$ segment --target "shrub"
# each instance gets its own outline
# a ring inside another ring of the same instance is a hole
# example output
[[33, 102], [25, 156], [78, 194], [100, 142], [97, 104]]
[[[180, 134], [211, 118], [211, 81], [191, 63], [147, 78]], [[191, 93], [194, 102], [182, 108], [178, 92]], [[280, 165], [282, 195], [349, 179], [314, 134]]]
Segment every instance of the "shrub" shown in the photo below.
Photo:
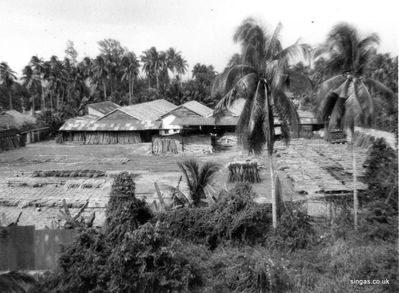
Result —
[[171, 236], [192, 241], [198, 243], [206, 243], [210, 249], [215, 249], [220, 242], [231, 241], [246, 243], [253, 243], [260, 242], [270, 228], [271, 218], [271, 205], [259, 205], [253, 201], [254, 194], [251, 190], [250, 186], [245, 184], [238, 184], [234, 189], [223, 195], [217, 203], [207, 207], [192, 209], [184, 208], [162, 214], [158, 217], [165, 225]]
[[291, 287], [286, 268], [277, 261], [271, 257], [269, 252], [265, 249], [261, 247], [251, 247], [245, 246], [240, 248], [228, 247], [227, 249], [219, 248], [212, 254], [207, 264], [209, 270], [208, 283], [205, 292], [287, 292]]
[[134, 193], [135, 188], [132, 174], [122, 173], [117, 176], [114, 182], [107, 210], [107, 226], [104, 233], [92, 229], [83, 231], [59, 258], [59, 271], [45, 277], [38, 288], [38, 292], [144, 292], [187, 292], [202, 284], [201, 270], [183, 254], [183, 246], [180, 241], [174, 240], [159, 229], [154, 227], [149, 223], [145, 223], [153, 216], [143, 201], [135, 198]]
[[398, 162], [397, 153], [385, 143], [384, 139], [378, 139], [371, 147], [368, 157], [365, 162], [366, 169], [365, 180], [368, 184], [368, 191], [363, 201], [366, 202], [371, 202], [377, 200], [383, 200], [388, 205], [396, 210], [398, 206]]
[[287, 249], [291, 251], [298, 249], [303, 249], [314, 243], [316, 236], [315, 232], [312, 226], [311, 217], [306, 214], [302, 209], [301, 203], [288, 202], [284, 204], [276, 231], [270, 230], [265, 240], [265, 245], [270, 248], [282, 250]]

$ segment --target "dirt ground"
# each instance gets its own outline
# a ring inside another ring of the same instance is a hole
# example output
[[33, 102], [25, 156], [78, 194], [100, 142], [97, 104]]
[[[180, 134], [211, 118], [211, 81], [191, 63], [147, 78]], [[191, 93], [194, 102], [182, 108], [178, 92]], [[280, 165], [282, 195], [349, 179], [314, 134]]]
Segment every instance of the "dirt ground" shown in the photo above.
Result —
[[256, 159], [261, 163], [261, 175], [262, 183], [253, 185], [254, 190], [262, 196], [267, 197], [270, 183], [268, 169], [263, 165], [267, 163], [266, 156], [250, 157], [246, 155], [237, 148], [233, 150], [210, 154], [196, 153], [182, 153], [175, 155], [169, 155], [155, 156], [151, 154], [149, 142], [135, 145], [89, 145], [67, 144], [60, 145], [53, 142], [40, 142], [42, 143], [31, 144], [19, 149], [0, 154], [0, 187], [6, 185], [6, 181], [31, 177], [32, 171], [41, 170], [65, 170], [92, 169], [106, 171], [110, 173], [122, 171], [128, 171], [139, 175], [136, 179], [136, 191], [138, 196], [149, 196], [155, 193], [154, 181], [158, 183], [161, 187], [165, 184], [175, 186], [181, 174], [176, 163], [187, 159], [194, 158], [201, 162], [212, 161], [220, 164], [221, 169], [215, 178], [215, 187], [221, 189], [227, 184], [227, 163], [235, 161], [244, 161], [249, 158]]
[[[257, 160], [260, 170], [261, 183], [253, 184], [253, 190], [257, 194], [256, 202], [271, 202], [269, 163], [266, 153], [258, 157], [250, 156], [237, 147], [230, 150], [210, 154], [198, 153], [182, 153], [175, 155], [165, 155], [155, 156], [151, 154], [151, 144], [145, 143], [134, 145], [98, 145], [56, 144], [50, 141], [26, 145], [28, 146], [0, 154], [0, 222], [4, 218], [15, 218], [23, 208], [27, 211], [22, 218], [22, 223], [31, 223], [34, 212], [44, 216], [43, 209], [48, 208], [47, 218], [43, 218], [43, 227], [51, 218], [56, 218], [64, 198], [76, 210], [86, 201], [90, 199], [89, 207], [98, 214], [98, 221], [102, 221], [112, 182], [110, 177], [91, 179], [84, 179], [53, 177], [40, 178], [32, 177], [33, 171], [58, 170], [80, 170], [85, 169], [105, 171], [108, 175], [122, 171], [127, 171], [136, 174], [136, 195], [145, 199], [150, 203], [157, 199], [154, 182], [158, 183], [162, 192], [166, 191], [166, 185], [176, 186], [181, 174], [176, 162], [194, 158], [201, 162], [212, 161], [220, 164], [220, 170], [213, 180], [216, 192], [233, 186], [227, 182], [228, 174], [227, 165], [231, 162], [250, 159]], [[308, 211], [313, 208], [311, 203], [316, 197], [316, 209], [320, 209], [320, 200], [327, 194], [341, 193], [348, 194], [352, 187], [352, 154], [347, 145], [332, 145], [322, 140], [295, 139], [288, 147], [279, 142], [275, 144], [274, 166], [281, 181], [284, 200], [306, 200], [308, 204]], [[357, 174], [361, 177], [364, 171], [362, 166], [368, 150], [356, 148]], [[99, 188], [72, 188], [80, 183], [82, 179], [86, 184], [97, 185]], [[358, 188], [363, 190], [366, 186], [359, 181]], [[181, 187], [184, 193], [186, 188], [183, 180]]]

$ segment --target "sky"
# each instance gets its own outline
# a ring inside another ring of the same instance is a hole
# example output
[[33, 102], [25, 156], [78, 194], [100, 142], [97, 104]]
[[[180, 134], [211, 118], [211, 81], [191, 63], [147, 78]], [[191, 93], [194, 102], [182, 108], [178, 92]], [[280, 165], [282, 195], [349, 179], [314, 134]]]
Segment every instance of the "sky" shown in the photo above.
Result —
[[189, 71], [198, 62], [214, 66], [217, 71], [221, 72], [233, 54], [239, 52], [239, 46], [233, 42], [232, 37], [236, 28], [245, 18], [252, 17], [257, 19], [267, 28], [271, 30], [281, 21], [283, 25], [281, 36], [284, 47], [299, 40], [314, 45], [322, 43], [331, 27], [339, 22], [347, 22], [356, 26], [361, 34], [377, 33], [381, 39], [379, 52], [398, 55], [398, 21], [396, 0], [336, 0], [332, 1], [312, 0], [282, 0], [278, 1], [256, 0], [131, 0], [0, 0], [0, 62], [5, 61], [20, 75], [23, 68], [34, 54], [47, 60], [52, 54], [64, 59], [67, 40], [73, 41], [80, 60], [87, 56], [94, 57], [99, 54], [97, 42], [108, 37], [119, 40], [123, 46], [140, 56], [143, 51], [153, 46], [160, 50], [165, 50], [172, 47], [180, 51], [189, 64]]

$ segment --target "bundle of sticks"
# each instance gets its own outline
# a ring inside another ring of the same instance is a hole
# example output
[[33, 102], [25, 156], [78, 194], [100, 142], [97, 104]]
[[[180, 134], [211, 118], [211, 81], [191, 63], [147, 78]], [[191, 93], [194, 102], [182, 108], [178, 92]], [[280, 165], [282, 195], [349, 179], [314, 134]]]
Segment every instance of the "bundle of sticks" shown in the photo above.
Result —
[[21, 146], [20, 141], [20, 136], [18, 135], [14, 135], [10, 136], [0, 137], [0, 152], [3, 151], [11, 150], [17, 148], [18, 148]]
[[228, 178], [229, 182], [242, 182], [257, 183], [261, 182], [257, 162], [233, 162], [235, 163], [230, 163], [228, 166], [229, 174]]
[[178, 150], [177, 145], [175, 139], [167, 138], [153, 138], [152, 143], [152, 153], [157, 155], [158, 154], [170, 153], [177, 154]]

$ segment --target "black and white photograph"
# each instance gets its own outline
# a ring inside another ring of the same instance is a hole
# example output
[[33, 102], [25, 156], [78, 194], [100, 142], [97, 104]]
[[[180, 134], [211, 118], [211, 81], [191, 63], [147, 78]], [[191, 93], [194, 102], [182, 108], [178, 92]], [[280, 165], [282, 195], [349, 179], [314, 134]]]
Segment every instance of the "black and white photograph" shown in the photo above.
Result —
[[302, 0], [0, 0], [0, 293], [304, 293], [399, 292], [398, 143], [398, 4], [392, 0], [370, 1], [339, 0], [331, 1]]

